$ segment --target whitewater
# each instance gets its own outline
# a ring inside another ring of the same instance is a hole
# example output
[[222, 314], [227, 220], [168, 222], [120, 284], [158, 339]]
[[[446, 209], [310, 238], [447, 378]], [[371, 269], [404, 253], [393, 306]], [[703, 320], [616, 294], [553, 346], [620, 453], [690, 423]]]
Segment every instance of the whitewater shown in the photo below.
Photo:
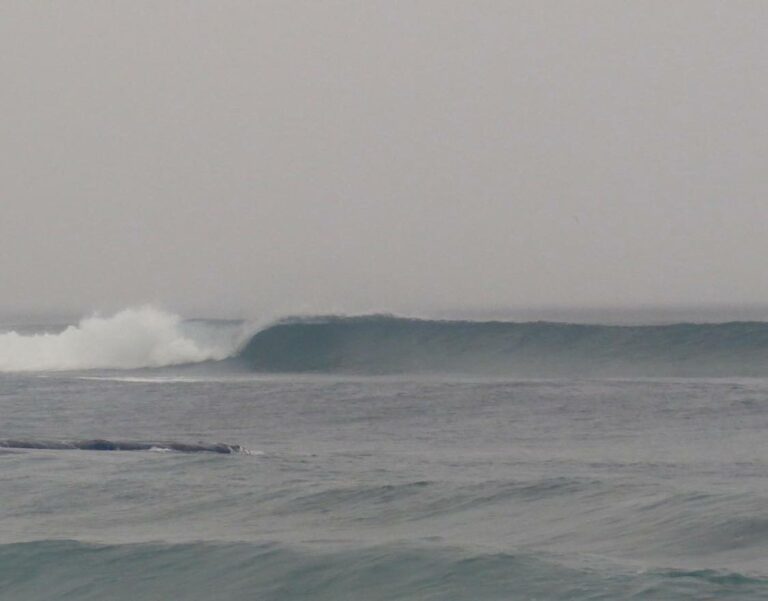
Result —
[[235, 342], [231, 335], [223, 339], [210, 335], [210, 331], [195, 331], [193, 326], [185, 326], [179, 316], [150, 306], [133, 309], [127, 309], [107, 317], [93, 316], [82, 319], [78, 324], [66, 326], [62, 331], [26, 334], [13, 331], [0, 332], [0, 371], [59, 371], [89, 369], [135, 369], [145, 367], [159, 367], [224, 359], [233, 352]]
[[768, 325], [758, 322], [617, 326], [554, 323], [412, 319], [385, 315], [297, 317], [268, 322], [187, 319], [154, 307], [141, 307], [56, 325], [14, 324], [0, 328], [0, 599], [16, 601], [239, 601], [246, 598], [270, 601], [474, 601], [761, 600], [768, 597]]

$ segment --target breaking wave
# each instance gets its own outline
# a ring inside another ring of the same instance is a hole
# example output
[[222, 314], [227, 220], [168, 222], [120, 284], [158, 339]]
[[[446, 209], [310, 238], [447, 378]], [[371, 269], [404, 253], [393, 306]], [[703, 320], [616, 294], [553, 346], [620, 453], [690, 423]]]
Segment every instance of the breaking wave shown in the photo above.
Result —
[[213, 330], [186, 325], [179, 316], [151, 307], [123, 310], [110, 317], [95, 316], [82, 319], [79, 323], [57, 332], [45, 332], [24, 334], [14, 331], [0, 333], [0, 372], [29, 371], [59, 371], [101, 368], [108, 369], [132, 369], [148, 367], [159, 367], [222, 359], [233, 353], [234, 342], [231, 337], [212, 334]]
[[603, 376], [608, 377], [681, 377], [768, 376], [768, 322], [743, 322], [641, 326], [590, 325], [547, 322], [443, 321], [377, 315], [353, 317], [326, 316], [280, 320], [243, 338], [245, 322], [234, 321], [184, 320], [176, 315], [150, 307], [124, 310], [110, 317], [90, 317], [59, 331], [27, 334], [16, 331], [0, 333], [0, 372], [154, 368], [231, 359], [231, 365], [259, 372], [377, 374], [444, 373], [531, 377]]

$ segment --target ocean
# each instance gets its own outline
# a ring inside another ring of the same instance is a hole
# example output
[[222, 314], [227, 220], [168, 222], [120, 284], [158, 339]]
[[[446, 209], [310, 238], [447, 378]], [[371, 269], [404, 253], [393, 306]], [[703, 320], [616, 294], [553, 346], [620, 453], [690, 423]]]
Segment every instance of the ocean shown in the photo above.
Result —
[[296, 318], [261, 327], [236, 321], [186, 320], [150, 307], [58, 326], [14, 322], [0, 327], [0, 600], [5, 601], [295, 601], [429, 601], [765, 600], [768, 588], [768, 324], [753, 322], [633, 327], [565, 324], [412, 320], [386, 316]]

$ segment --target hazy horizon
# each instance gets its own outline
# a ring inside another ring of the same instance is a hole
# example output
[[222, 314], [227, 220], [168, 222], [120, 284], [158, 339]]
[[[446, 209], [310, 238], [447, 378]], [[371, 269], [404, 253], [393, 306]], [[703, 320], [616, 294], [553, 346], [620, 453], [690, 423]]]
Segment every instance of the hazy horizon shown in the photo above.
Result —
[[55, 4], [13, 1], [0, 6], [0, 64], [2, 68], [0, 162], [0, 315], [83, 315], [151, 304], [188, 316], [249, 318], [266, 315], [389, 312], [411, 315], [541, 318], [582, 315], [584, 320], [657, 319], [768, 319], [768, 282], [761, 263], [768, 250], [768, 180], [763, 176], [768, 153], [767, 3], [753, 1], [527, 2], [425, 0], [421, 2], [144, 2]]
[[232, 314], [210, 313], [180, 313], [167, 306], [148, 303], [144, 305], [127, 306], [114, 310], [97, 310], [82, 312], [51, 311], [25, 312], [0, 312], [0, 330], [20, 326], [60, 326], [77, 324], [82, 319], [92, 317], [103, 317], [110, 318], [125, 310], [136, 310], [147, 307], [188, 320], [194, 319], [250, 322], [256, 330], [284, 319], [319, 316], [343, 316], [390, 315], [407, 318], [445, 320], [529, 322], [539, 321], [550, 322], [612, 325], [658, 325], [688, 323], [768, 322], [768, 306], [652, 306], [620, 307], [570, 307], [566, 306], [518, 307], [455, 308], [428, 311], [415, 309], [394, 311], [383, 309], [375, 309], [355, 311], [326, 311], [318, 310]]

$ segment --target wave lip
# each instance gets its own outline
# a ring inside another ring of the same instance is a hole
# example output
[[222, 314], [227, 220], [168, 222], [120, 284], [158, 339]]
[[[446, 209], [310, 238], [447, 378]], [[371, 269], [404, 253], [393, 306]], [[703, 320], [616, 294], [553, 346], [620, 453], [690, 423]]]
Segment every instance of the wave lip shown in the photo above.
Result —
[[65, 441], [7, 439], [0, 441], [0, 448], [11, 449], [46, 450], [75, 450], [98, 451], [172, 451], [184, 453], [206, 453], [228, 454], [247, 453], [246, 449], [238, 445], [218, 443], [209, 444], [201, 443], [164, 442], [115, 441], [103, 439], [92, 439]]

